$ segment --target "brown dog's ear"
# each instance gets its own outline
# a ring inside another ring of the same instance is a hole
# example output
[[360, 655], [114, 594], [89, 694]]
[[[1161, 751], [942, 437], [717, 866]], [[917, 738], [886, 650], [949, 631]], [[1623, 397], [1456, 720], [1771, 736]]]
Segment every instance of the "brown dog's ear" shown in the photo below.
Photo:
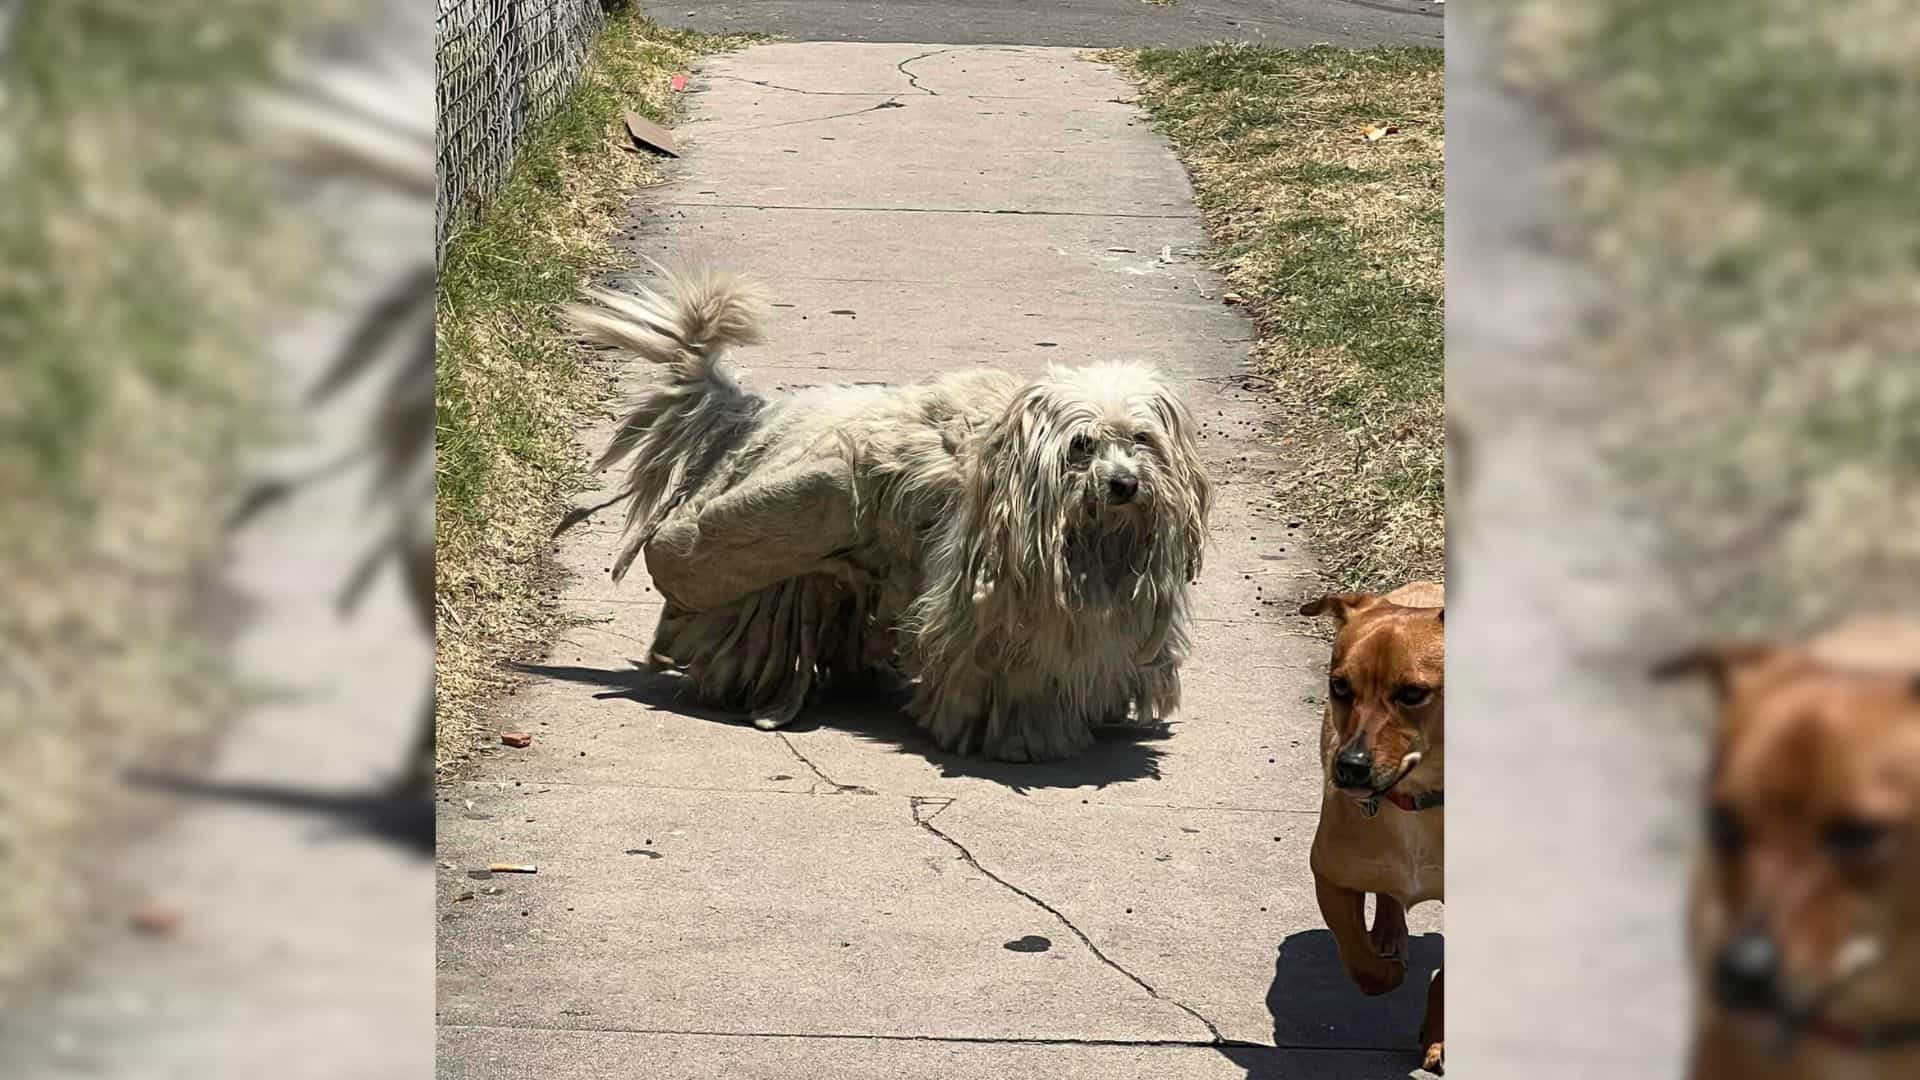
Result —
[[1679, 654], [1655, 665], [1650, 672], [1653, 679], [1663, 681], [1703, 674], [1709, 678], [1719, 696], [1726, 698], [1740, 676], [1779, 656], [1783, 647], [1774, 644], [1747, 642], [1698, 647]]
[[1343, 625], [1355, 614], [1373, 606], [1383, 600], [1380, 595], [1371, 593], [1352, 592], [1325, 595], [1304, 605], [1299, 609], [1299, 614], [1309, 616], [1328, 614], [1333, 616], [1338, 624]]

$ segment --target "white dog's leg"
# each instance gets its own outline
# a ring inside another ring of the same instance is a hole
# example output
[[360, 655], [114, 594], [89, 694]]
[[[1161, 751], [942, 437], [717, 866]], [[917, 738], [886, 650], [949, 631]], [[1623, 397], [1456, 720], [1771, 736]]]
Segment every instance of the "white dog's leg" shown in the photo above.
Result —
[[994, 706], [989, 683], [979, 672], [962, 665], [943, 665], [938, 668], [923, 670], [911, 709], [917, 721], [944, 751], [964, 756], [986, 751]]
[[1134, 722], [1138, 724], [1165, 723], [1177, 714], [1181, 700], [1181, 681], [1178, 667], [1172, 661], [1162, 664], [1140, 668], [1138, 675], [1139, 685], [1134, 704]]
[[1094, 742], [1092, 726], [1087, 716], [1058, 702], [1050, 701], [1025, 701], [1010, 708], [1006, 729], [997, 744], [990, 749], [991, 756], [1002, 761], [1040, 763], [1074, 757], [1089, 748]]

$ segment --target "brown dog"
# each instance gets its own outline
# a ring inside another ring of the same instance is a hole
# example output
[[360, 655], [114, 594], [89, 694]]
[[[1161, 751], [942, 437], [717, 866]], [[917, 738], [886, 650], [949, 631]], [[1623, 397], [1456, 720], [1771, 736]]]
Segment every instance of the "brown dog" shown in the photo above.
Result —
[[[1405, 910], [1422, 901], [1443, 899], [1444, 591], [1438, 583], [1416, 582], [1382, 595], [1358, 593], [1330, 595], [1303, 606], [1302, 615], [1333, 615], [1340, 627], [1334, 643], [1322, 732], [1323, 800], [1310, 858], [1319, 904], [1349, 979], [1370, 996], [1392, 991], [1405, 980], [1408, 936]], [[1443, 988], [1438, 971], [1429, 985], [1420, 1036], [1425, 1068], [1439, 1072], [1443, 1064]], [[1371, 931], [1365, 923], [1366, 894], [1376, 895], [1376, 913]]]
[[1708, 846], [1695, 875], [1689, 933], [1699, 992], [1693, 1080], [1805, 1080], [1834, 1077], [1880, 1080], [1920, 1077], [1920, 795], [1920, 625], [1879, 619], [1852, 624], [1806, 645], [1740, 645], [1703, 650], [1665, 666], [1663, 675], [1699, 671], [1711, 675], [1720, 697], [1720, 716], [1706, 801]]

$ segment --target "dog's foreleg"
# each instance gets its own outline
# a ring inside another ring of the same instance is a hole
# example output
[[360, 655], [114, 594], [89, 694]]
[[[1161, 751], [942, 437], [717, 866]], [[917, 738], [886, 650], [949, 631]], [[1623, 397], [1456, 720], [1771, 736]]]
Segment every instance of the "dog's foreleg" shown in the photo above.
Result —
[[1005, 734], [989, 751], [994, 759], [1011, 762], [1040, 763], [1073, 757], [1093, 743], [1092, 727], [1078, 714], [1053, 703], [1019, 702], [1009, 705]]
[[1399, 986], [1405, 978], [1405, 961], [1386, 958], [1378, 952], [1366, 925], [1365, 914], [1365, 893], [1336, 886], [1316, 876], [1316, 895], [1323, 917], [1335, 941], [1345, 974], [1362, 992], [1371, 996], [1388, 992]]
[[1404, 965], [1408, 948], [1408, 931], [1404, 905], [1392, 897], [1384, 894], [1376, 894], [1376, 908], [1374, 922], [1368, 934], [1375, 952], [1384, 959], [1396, 960]]
[[1423, 1068], [1436, 1074], [1443, 1073], [1443, 1026], [1444, 996], [1442, 980], [1443, 971], [1436, 970], [1430, 983], [1426, 998], [1425, 1010], [1419, 1036], [1423, 1054]]
[[1149, 665], [1159, 660], [1173, 626], [1175, 610], [1173, 597], [1164, 591], [1156, 600], [1152, 628], [1146, 642], [1135, 652], [1135, 662], [1141, 665]]

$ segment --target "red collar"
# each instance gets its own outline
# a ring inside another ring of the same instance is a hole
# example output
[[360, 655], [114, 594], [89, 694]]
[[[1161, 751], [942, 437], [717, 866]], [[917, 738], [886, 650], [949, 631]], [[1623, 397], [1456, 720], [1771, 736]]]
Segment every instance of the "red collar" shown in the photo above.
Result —
[[1863, 1029], [1844, 1026], [1816, 1016], [1804, 1026], [1806, 1032], [1848, 1049], [1865, 1051], [1908, 1046], [1920, 1041], [1920, 1021], [1890, 1022]]
[[1413, 812], [1443, 806], [1444, 792], [1438, 790], [1426, 792], [1414, 797], [1396, 790], [1381, 793], [1381, 796], [1405, 812]]
[[1384, 798], [1403, 811], [1411, 813], [1442, 806], [1444, 800], [1443, 791], [1430, 791], [1417, 796], [1410, 796], [1394, 790], [1386, 790], [1359, 801], [1358, 805], [1363, 816], [1371, 818], [1378, 814], [1380, 800]]

